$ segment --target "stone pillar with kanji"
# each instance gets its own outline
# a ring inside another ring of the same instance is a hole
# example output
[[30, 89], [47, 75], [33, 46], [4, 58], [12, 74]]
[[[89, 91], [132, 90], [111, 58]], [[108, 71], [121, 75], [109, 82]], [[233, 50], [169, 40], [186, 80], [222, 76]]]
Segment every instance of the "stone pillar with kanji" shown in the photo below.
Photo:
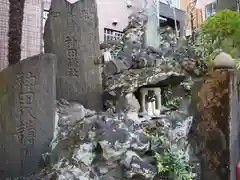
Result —
[[56, 91], [57, 95], [57, 99], [64, 99], [81, 103], [85, 108], [101, 111], [103, 103], [102, 98], [103, 91], [102, 84], [101, 65], [95, 63], [100, 56], [98, 24], [97, 5], [95, 0], [79, 0], [74, 3], [71, 3], [65, 0], [52, 0], [49, 14], [45, 25], [44, 36], [44, 49], [45, 53], [51, 53], [56, 54], [58, 58], [57, 65]]

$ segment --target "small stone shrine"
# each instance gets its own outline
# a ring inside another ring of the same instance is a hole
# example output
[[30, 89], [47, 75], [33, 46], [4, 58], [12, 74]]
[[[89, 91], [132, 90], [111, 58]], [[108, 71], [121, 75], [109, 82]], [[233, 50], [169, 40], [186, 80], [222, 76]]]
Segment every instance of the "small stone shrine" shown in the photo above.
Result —
[[44, 36], [44, 48], [46, 53], [53, 53], [58, 56], [57, 81], [57, 99], [63, 98], [67, 100], [80, 102], [86, 107], [96, 110], [100, 110], [102, 106], [102, 102], [101, 98], [102, 92], [102, 83], [100, 69], [100, 65], [93, 64], [100, 55], [99, 44], [98, 21], [96, 4], [94, 0], [84, 0], [78, 1], [72, 4], [65, 0], [52, 0], [49, 14], [46, 22]]
[[158, 116], [160, 115], [161, 107], [161, 88], [142, 88], [140, 89], [141, 97], [141, 103], [142, 111], [143, 113], [147, 113], [151, 116]]
[[51, 54], [45, 54], [31, 57], [7, 68], [0, 72], [0, 80], [1, 84], [0, 93], [0, 171], [0, 179], [4, 179], [8, 178], [12, 179], [16, 177], [24, 177], [37, 172], [43, 152], [45, 152], [53, 137], [54, 132], [56, 89], [55, 85], [56, 56]]

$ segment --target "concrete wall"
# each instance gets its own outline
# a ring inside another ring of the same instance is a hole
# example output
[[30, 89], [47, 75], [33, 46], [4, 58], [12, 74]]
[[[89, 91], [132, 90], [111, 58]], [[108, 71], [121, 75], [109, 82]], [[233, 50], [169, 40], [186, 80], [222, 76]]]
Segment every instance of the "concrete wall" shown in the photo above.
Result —
[[[128, 17], [132, 12], [136, 12], [138, 9], [143, 7], [144, 5], [144, 0], [130, 0], [131, 3], [132, 3], [132, 7], [130, 8], [127, 7], [127, 3], [129, 0], [97, 0], [98, 8], [99, 25], [100, 41], [102, 42], [104, 39], [104, 28], [115, 29], [113, 30], [121, 31], [127, 26], [128, 22]], [[161, 2], [166, 2], [166, 0], [160, 0], [160, 15], [173, 19], [173, 13], [171, 8], [166, 4]], [[184, 15], [185, 15], [184, 11], [181, 10], [176, 8], [176, 17], [179, 22], [183, 26], [185, 19]], [[117, 25], [113, 25], [112, 22], [115, 20], [119, 21]], [[174, 1], [174, 6], [179, 6], [180, 3]]]
[[[99, 33], [100, 41], [102, 42], [104, 39], [104, 28], [115, 29], [113, 30], [122, 31], [127, 26], [128, 22], [128, 17], [132, 12], [138, 8], [141, 8], [143, 5], [144, 0], [137, 0], [131, 1], [132, 3], [132, 7], [130, 8], [127, 7], [127, 0], [97, 0], [98, 9], [99, 25]], [[111, 23], [115, 20], [119, 21], [117, 22], [119, 23], [115, 26]]]

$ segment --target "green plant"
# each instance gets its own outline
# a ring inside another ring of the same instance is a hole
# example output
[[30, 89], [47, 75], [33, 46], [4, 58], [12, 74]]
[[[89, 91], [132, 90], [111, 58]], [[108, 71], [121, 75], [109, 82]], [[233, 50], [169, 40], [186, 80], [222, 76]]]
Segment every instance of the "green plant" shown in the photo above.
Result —
[[197, 34], [194, 46], [195, 46], [197, 52], [203, 57], [206, 64], [211, 65], [211, 62], [215, 57], [218, 53], [215, 52], [223, 51], [230, 54], [231, 55], [235, 58], [236, 58], [240, 57], [239, 51], [238, 50], [240, 46], [240, 16], [237, 12], [229, 10], [222, 10], [213, 15], [210, 15], [202, 24], [196, 33]]
[[156, 152], [155, 157], [155, 158], [157, 162], [157, 168], [159, 172], [169, 172], [175, 179], [180, 180], [192, 180], [192, 178], [189, 172], [188, 171], [189, 166], [185, 159], [185, 157], [184, 152], [180, 150], [175, 146], [174, 145], [165, 149], [163, 153], [161, 154]]
[[[185, 152], [174, 144], [172, 144], [164, 133], [160, 135], [156, 133], [154, 134], [150, 134], [149, 130], [146, 128], [144, 128], [144, 133], [146, 136], [150, 136], [152, 137], [151, 146], [151, 150], [153, 150], [155, 154], [154, 157], [156, 161], [156, 167], [159, 173], [160, 172], [166, 172], [174, 178], [174, 179], [179, 180], [192, 180], [191, 173], [188, 171], [189, 167], [187, 160], [186, 162]], [[163, 149], [160, 152], [159, 149]]]

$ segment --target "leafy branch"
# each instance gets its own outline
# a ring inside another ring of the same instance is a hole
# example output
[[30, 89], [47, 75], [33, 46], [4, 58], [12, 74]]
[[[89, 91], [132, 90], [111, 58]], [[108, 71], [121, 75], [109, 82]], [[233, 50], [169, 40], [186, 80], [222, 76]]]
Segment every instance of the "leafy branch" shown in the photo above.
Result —
[[194, 46], [196, 51], [204, 60], [206, 64], [211, 65], [212, 61], [216, 56], [219, 52], [223, 51], [229, 54], [234, 58], [239, 58], [240, 56], [239, 50], [240, 46], [240, 16], [237, 12], [229, 10], [221, 10], [223, 11], [219, 11], [215, 14], [211, 15], [205, 20], [197, 31], [196, 34], [197, 34], [196, 39], [193, 45]]
[[144, 134], [152, 137], [151, 146], [151, 150], [155, 151], [154, 152], [154, 156], [156, 163], [156, 167], [159, 173], [167, 173], [173, 178], [179, 180], [192, 180], [191, 174], [189, 171], [190, 168], [186, 159], [186, 155], [184, 151], [185, 150], [180, 149], [176, 144], [172, 144], [167, 137], [167, 135], [163, 133], [161, 134], [153, 133], [152, 135], [145, 127], [144, 129]]

